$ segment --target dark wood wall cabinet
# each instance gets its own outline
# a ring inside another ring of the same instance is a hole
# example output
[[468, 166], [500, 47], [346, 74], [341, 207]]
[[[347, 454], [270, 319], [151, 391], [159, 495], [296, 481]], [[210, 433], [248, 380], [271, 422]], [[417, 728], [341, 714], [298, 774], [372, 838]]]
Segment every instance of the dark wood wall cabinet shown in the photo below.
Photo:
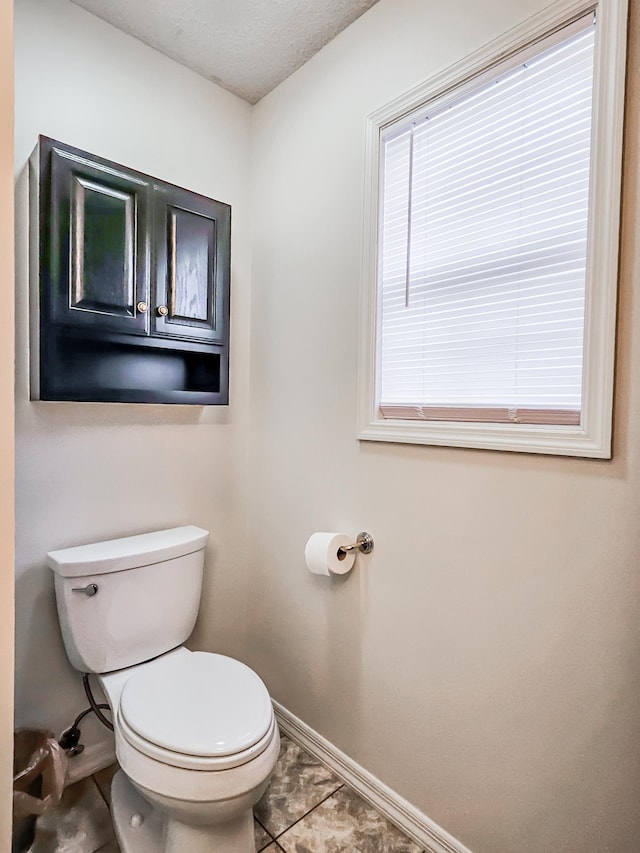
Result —
[[230, 206], [164, 182], [42, 136], [32, 159], [32, 211], [37, 212], [37, 221], [32, 221], [32, 269], [39, 271], [32, 295], [32, 399], [49, 400], [191, 404], [228, 404], [228, 366], [230, 271]]

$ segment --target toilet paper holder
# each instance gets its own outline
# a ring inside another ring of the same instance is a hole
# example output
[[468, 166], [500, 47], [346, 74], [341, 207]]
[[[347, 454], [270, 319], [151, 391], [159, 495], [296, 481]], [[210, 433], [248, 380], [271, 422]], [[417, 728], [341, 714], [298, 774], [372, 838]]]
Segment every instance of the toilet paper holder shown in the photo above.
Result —
[[360, 532], [356, 538], [356, 542], [352, 544], [339, 547], [338, 552], [344, 552], [345, 554], [351, 551], [356, 550], [364, 554], [369, 554], [373, 551], [374, 545], [373, 537], [368, 532]]

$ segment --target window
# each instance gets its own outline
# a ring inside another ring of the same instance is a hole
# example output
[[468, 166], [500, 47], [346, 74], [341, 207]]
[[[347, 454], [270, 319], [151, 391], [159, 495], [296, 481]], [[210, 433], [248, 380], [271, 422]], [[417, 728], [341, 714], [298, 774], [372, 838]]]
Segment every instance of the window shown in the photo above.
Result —
[[375, 191], [370, 192], [369, 207], [375, 209], [374, 262], [368, 263], [364, 285], [370, 291], [376, 282], [375, 322], [365, 356], [376, 366], [365, 395], [363, 438], [609, 457], [613, 365], [624, 29], [611, 26], [618, 2], [587, 7], [570, 22], [538, 20], [539, 33], [516, 33], [506, 60], [493, 64], [488, 56], [505, 56], [504, 45], [495, 45], [418, 93], [372, 117]]

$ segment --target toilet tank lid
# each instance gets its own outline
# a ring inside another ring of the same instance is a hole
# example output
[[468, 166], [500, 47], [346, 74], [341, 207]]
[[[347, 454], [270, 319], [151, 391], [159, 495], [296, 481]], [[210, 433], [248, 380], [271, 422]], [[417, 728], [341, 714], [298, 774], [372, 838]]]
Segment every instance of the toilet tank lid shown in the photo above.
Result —
[[56, 573], [65, 577], [75, 577], [116, 572], [161, 562], [186, 555], [203, 549], [207, 544], [209, 532], [196, 526], [184, 526], [53, 551], [47, 554], [47, 565]]

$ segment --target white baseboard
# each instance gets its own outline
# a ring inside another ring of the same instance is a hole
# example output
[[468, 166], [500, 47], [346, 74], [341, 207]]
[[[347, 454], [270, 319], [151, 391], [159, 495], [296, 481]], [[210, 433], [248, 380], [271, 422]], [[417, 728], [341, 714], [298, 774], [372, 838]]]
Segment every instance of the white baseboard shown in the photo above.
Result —
[[471, 851], [432, 820], [404, 799], [274, 700], [273, 704], [281, 731], [304, 748], [327, 766], [366, 801], [429, 853], [471, 853]]
[[112, 764], [116, 761], [114, 746], [112, 739], [107, 741], [88, 745], [80, 755], [69, 759], [65, 782], [67, 786], [87, 777]]

